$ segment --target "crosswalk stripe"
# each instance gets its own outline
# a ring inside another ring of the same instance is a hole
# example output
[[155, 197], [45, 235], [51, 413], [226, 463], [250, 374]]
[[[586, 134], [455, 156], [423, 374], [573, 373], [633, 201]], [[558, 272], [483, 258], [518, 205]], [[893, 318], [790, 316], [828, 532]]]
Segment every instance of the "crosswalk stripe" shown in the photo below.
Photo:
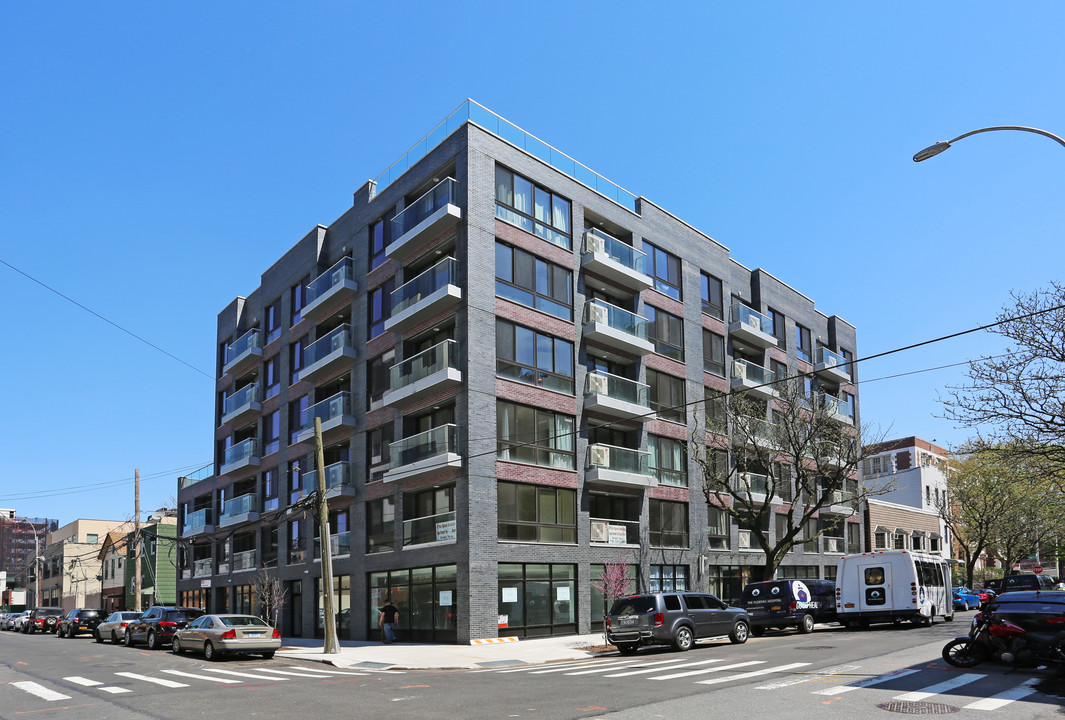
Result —
[[[581, 670], [577, 672], [571, 672], [565, 674], [568, 676], [578, 676], [606, 672], [618, 669], [619, 665], [610, 665], [606, 667], [599, 667], [588, 670]], [[635, 664], [631, 664], [624, 666], [630, 668], [648, 668], [671, 664], [679, 663], [680, 659], [672, 659], [655, 662]], [[608, 677], [617, 677], [617, 675], [612, 675]]]
[[788, 664], [771, 668], [766, 668], [758, 670], [715, 678], [707, 680], [697, 681], [697, 684], [717, 684], [731, 681], [744, 679], [777, 672], [782, 672], [800, 667], [805, 667], [812, 663], [800, 663]]
[[113, 686], [101, 686], [97, 688], [98, 690], [112, 694], [117, 694], [133, 692], [130, 689], [121, 687]]
[[30, 681], [11, 682], [12, 686], [22, 690], [35, 696], [47, 701], [52, 701], [70, 699], [72, 697], [49, 689], [37, 683]]
[[767, 661], [748, 661], [746, 662], [736, 663], [719, 667], [684, 672], [660, 676], [651, 677], [650, 680], [666, 680], [687, 677], [721, 671], [736, 668], [763, 664]]
[[[560, 663], [551, 663], [551, 669], [562, 671], [570, 669], [587, 668], [601, 665], [617, 665], [629, 661], [615, 660], [583, 660], [574, 662]], [[543, 670], [544, 664], [536, 664], [527, 666], [494, 671], [499, 674], [506, 674], [520, 672], [529, 672], [531, 673]]]
[[333, 675], [325, 674], [314, 674], [310, 671], [302, 672], [298, 672], [275, 669], [263, 668], [257, 668], [257, 672], [275, 673], [290, 676], [309, 678], [329, 678]]
[[852, 665], [843, 665], [839, 666], [821, 669], [815, 673], [803, 674], [797, 677], [779, 681], [754, 688], [761, 690], [772, 690], [813, 681], [818, 681], [838, 674], [852, 672], [861, 668], [860, 666]]
[[655, 667], [648, 669], [640, 669], [624, 672], [612, 674], [605, 676], [610, 678], [625, 677], [663, 671], [668, 671], [722, 662], [722, 659], [710, 659], [710, 660], [688, 663], [677, 664], [667, 668]]
[[859, 689], [880, 684], [912, 674], [920, 671], [913, 669], [895, 671], [862, 680], [846, 685], [836, 686], [821, 690], [815, 691], [811, 694], [819, 695], [833, 696]]
[[162, 672], [178, 676], [204, 680], [226, 684], [235, 683], [240, 683], [240, 680], [235, 680], [223, 678], [219, 678], [205, 675], [201, 675], [182, 671], [165, 669]]
[[167, 680], [159, 678], [155, 678], [130, 672], [115, 672], [116, 675], [133, 679], [139, 680], [172, 688], [189, 687], [187, 684]]
[[217, 673], [253, 679], [277, 681], [286, 681], [288, 678], [263, 675], [258, 675], [250, 673], [211, 668], [206, 670], [206, 672]]
[[103, 683], [79, 676], [70, 676], [68, 677], [64, 677], [63, 679], [72, 683], [87, 687], [93, 687], [102, 685]]
[[1032, 678], [1015, 687], [999, 693], [989, 698], [982, 699], [963, 706], [963, 709], [985, 710], [989, 711], [998, 709], [1010, 703], [1036, 692], [1035, 688], [1031, 686], [1038, 682], [1039, 678]]
[[[568, 667], [560, 667], [553, 664], [549, 669], [539, 669], [535, 669], [530, 672], [530, 674], [547, 674], [551, 673], [564, 672], [568, 670], [579, 668], [588, 668], [594, 666], [599, 666], [601, 661], [594, 661]], [[609, 663], [615, 666], [628, 661], [613, 661]]]
[[895, 696], [894, 700], [913, 701], [919, 701], [948, 691], [986, 677], [984, 674], [967, 673], [955, 677], [943, 682], [929, 686], [918, 691], [910, 692]]

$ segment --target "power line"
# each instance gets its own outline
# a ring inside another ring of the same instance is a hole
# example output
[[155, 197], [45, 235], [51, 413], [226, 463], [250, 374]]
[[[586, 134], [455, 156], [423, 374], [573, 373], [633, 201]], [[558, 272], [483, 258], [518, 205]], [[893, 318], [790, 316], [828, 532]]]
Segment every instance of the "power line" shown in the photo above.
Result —
[[[133, 477], [117, 480], [105, 481], [96, 483], [17, 494], [0, 496], [0, 500], [5, 502], [12, 501], [37, 499], [59, 495], [83, 492], [119, 486], [132, 482]], [[204, 462], [193, 465], [188, 465], [173, 469], [143, 475], [141, 479], [154, 479], [182, 473], [191, 469], [198, 469], [204, 467]]]

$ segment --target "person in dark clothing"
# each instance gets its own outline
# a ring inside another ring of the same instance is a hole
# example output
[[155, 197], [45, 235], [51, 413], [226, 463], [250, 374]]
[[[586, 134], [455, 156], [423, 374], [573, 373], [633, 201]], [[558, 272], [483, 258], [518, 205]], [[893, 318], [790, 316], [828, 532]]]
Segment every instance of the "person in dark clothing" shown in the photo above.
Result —
[[398, 609], [393, 605], [389, 599], [384, 607], [380, 608], [379, 626], [382, 628], [382, 644], [392, 644], [395, 639], [394, 630]]

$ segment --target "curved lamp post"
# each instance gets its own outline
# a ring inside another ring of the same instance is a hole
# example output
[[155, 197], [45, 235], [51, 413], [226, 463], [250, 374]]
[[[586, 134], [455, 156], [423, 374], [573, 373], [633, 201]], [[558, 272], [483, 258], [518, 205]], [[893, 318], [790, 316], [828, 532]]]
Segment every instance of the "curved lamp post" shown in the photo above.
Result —
[[913, 157], [914, 162], [920, 162], [935, 156], [950, 148], [953, 143], [972, 135], [989, 131], [1010, 130], [1029, 132], [1045, 136], [1054, 140], [1065, 147], [1065, 139], [1046, 131], [1036, 128], [1021, 126], [993, 126], [979, 129], [965, 133], [949, 141], [941, 141], [918, 152]]

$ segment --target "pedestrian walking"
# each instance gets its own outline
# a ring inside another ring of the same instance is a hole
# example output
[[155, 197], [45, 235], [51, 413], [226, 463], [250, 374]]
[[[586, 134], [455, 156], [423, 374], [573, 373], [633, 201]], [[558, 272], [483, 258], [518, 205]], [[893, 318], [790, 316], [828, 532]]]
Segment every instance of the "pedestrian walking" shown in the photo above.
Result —
[[382, 644], [391, 644], [395, 641], [394, 627], [398, 610], [388, 598], [385, 606], [380, 608], [379, 625], [382, 630]]

